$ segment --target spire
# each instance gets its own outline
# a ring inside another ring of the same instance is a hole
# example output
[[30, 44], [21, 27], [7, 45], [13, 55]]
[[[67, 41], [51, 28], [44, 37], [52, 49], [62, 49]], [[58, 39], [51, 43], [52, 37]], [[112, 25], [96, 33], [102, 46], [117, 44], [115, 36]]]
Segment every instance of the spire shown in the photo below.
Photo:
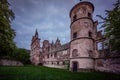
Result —
[[38, 35], [37, 28], [35, 34], [36, 35]]
[[52, 45], [54, 45], [54, 41], [52, 39]]
[[56, 42], [59, 42], [60, 41], [58, 37], [57, 38]]
[[61, 44], [59, 38], [57, 36], [57, 39], [55, 43], [56, 48], [57, 47], [61, 46]]

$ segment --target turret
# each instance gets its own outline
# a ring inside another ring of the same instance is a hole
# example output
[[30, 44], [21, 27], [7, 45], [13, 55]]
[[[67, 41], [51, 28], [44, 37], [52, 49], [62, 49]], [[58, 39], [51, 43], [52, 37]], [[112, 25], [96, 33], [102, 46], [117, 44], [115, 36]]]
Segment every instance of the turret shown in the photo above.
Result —
[[43, 55], [40, 54], [40, 48], [41, 50], [40, 45], [40, 39], [39, 39], [37, 30], [36, 28], [35, 34], [32, 38], [31, 46], [30, 59], [32, 63], [32, 64], [37, 65], [41, 64], [42, 60], [42, 59], [39, 58]]
[[55, 43], [55, 46], [58, 47], [62, 46], [61, 45], [59, 38], [58, 37]]
[[92, 3], [84, 1], [82, 2], [80, 2], [73, 7], [70, 12], [71, 26], [70, 24], [71, 34], [70, 50], [70, 70], [76, 71], [81, 70], [85, 70], [87, 69], [92, 70], [94, 68], [93, 63], [93, 59], [92, 59], [94, 52], [94, 37], [93, 39], [94, 31], [94, 27], [92, 16], [94, 11], [94, 7]]

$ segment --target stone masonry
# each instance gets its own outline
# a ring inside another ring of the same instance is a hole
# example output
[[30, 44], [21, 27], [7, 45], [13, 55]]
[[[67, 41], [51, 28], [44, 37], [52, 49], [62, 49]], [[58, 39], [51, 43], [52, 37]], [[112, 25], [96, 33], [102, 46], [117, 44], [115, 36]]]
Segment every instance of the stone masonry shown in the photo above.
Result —
[[[47, 39], [43, 41], [43, 45], [44, 46], [40, 47], [40, 39], [38, 38], [38, 34], [37, 29], [35, 35], [34, 37], [33, 35], [31, 46], [31, 50], [30, 59], [33, 65], [41, 65], [49, 67], [61, 68], [68, 69], [71, 71], [93, 71], [95, 70], [100, 71], [115, 72], [119, 73], [120, 71], [120, 65], [118, 61], [120, 58], [105, 58], [105, 56], [103, 56], [101, 59], [100, 55], [101, 56], [97, 48], [97, 44], [100, 42], [103, 42], [104, 40], [103, 36], [101, 35], [101, 31], [97, 32], [97, 29], [98, 21], [94, 21], [92, 18], [94, 10], [94, 6], [92, 3], [84, 1], [81, 1], [72, 8], [69, 15], [70, 15], [71, 22], [70, 26], [71, 32], [71, 41], [68, 43], [62, 45], [58, 37], [55, 43], [53, 42], [50, 43]], [[104, 46], [102, 46], [102, 49], [104, 49]], [[111, 62], [112, 60], [113, 62], [113, 63]], [[104, 53], [102, 54], [104, 55]], [[110, 65], [112, 66], [109, 66]]]

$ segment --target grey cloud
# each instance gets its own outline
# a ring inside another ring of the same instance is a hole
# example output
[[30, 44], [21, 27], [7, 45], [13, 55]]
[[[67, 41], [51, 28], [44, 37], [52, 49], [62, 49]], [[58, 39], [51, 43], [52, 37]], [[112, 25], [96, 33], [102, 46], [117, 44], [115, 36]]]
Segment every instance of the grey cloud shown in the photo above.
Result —
[[[70, 10], [75, 4], [79, 2], [79, 0], [9, 0], [12, 6], [11, 7], [15, 13], [16, 18], [14, 22], [13, 20], [12, 26], [16, 31], [16, 35], [15, 42], [16, 42], [18, 47], [23, 47], [29, 49], [30, 49], [30, 45], [32, 37], [35, 33], [35, 29], [37, 28], [38, 29], [39, 37], [41, 38], [41, 42], [46, 39], [50, 40], [50, 41], [54, 40], [55, 41], [58, 36], [63, 44], [70, 41], [70, 21], [69, 14]], [[105, 15], [104, 10], [112, 8], [113, 1], [114, 2], [116, 1], [112, 0], [88, 0], [91, 1], [95, 6], [94, 21], [98, 19], [95, 15], [100, 14]]]

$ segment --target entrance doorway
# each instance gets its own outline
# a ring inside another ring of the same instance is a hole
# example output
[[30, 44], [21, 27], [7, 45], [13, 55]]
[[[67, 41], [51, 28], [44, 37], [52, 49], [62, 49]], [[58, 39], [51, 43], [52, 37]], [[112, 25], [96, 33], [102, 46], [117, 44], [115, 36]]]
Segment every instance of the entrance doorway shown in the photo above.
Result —
[[44, 64], [40, 63], [37, 65], [41, 66]]
[[73, 63], [72, 67], [73, 65], [73, 69], [71, 69], [75, 72], [77, 72], [78, 68], [78, 62], [77, 61], [73, 62]]

